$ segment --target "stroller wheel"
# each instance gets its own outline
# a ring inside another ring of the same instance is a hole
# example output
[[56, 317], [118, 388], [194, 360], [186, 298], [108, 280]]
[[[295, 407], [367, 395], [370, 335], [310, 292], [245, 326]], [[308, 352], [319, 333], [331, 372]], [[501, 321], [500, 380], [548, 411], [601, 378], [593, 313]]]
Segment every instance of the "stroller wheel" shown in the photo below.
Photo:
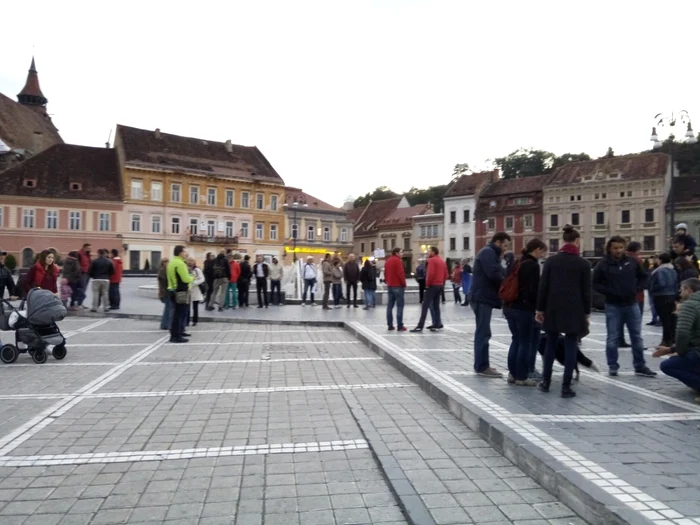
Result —
[[32, 357], [35, 363], [40, 364], [44, 364], [47, 360], [47, 355], [44, 349], [37, 349], [32, 352]]
[[55, 346], [52, 350], [52, 354], [54, 358], [58, 360], [62, 360], [66, 356], [67, 352], [65, 344]]
[[4, 344], [0, 349], [0, 359], [4, 364], [10, 364], [16, 361], [18, 357], [19, 353], [18, 349], [14, 345], [10, 344]]

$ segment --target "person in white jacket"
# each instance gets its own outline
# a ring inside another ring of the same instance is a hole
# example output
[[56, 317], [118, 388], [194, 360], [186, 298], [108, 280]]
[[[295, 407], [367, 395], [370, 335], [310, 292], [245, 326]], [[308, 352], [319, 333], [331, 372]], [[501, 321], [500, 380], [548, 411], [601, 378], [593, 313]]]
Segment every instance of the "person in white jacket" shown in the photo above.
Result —
[[272, 257], [272, 262], [269, 266], [269, 276], [271, 288], [270, 291], [270, 301], [273, 305], [277, 304], [281, 306], [283, 303], [281, 293], [281, 284], [284, 274], [283, 266], [276, 257]]
[[310, 291], [310, 305], [315, 306], [314, 297], [314, 292], [317, 279], [317, 274], [318, 272], [312, 256], [307, 257], [307, 258], [302, 271], [303, 272], [304, 284], [301, 306], [305, 306], [307, 294], [307, 291]]
[[204, 300], [204, 296], [200, 287], [205, 281], [205, 278], [202, 270], [198, 267], [197, 267], [195, 259], [189, 258], [187, 262], [191, 274], [194, 280], [191, 285], [190, 290], [190, 300], [192, 307], [191, 318], [190, 318], [192, 326], [196, 326], [198, 322], [198, 316], [199, 304]]

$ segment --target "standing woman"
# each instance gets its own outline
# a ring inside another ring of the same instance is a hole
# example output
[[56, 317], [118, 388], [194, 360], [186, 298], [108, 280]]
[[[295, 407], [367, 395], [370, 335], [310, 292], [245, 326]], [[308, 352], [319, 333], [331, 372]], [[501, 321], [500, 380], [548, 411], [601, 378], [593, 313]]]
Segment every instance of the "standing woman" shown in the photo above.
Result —
[[543, 258], [547, 251], [545, 243], [539, 239], [530, 239], [523, 251], [517, 266], [513, 271], [517, 271], [518, 293], [516, 301], [504, 305], [504, 311], [512, 336], [512, 340], [508, 355], [508, 363], [509, 373], [508, 382], [520, 386], [537, 386], [537, 381], [533, 378], [529, 378], [531, 366], [534, 370], [534, 364], [539, 345], [540, 329], [535, 320], [535, 313], [540, 279], [539, 260]]
[[205, 300], [205, 304], [208, 305], [212, 294], [214, 278], [213, 273], [213, 264], [215, 257], [212, 252], [208, 252], [205, 259], [203, 273], [205, 280], [207, 284], [207, 290]]
[[172, 317], [172, 302], [169, 298], [167, 280], [167, 266], [169, 262], [169, 258], [166, 257], [161, 260], [158, 276], [158, 299], [164, 304], [164, 308], [161, 320], [160, 327], [163, 330], [169, 330], [171, 325]]
[[542, 392], [549, 392], [553, 366], [560, 334], [564, 334], [565, 366], [561, 394], [564, 398], [572, 398], [577, 394], [570, 388], [577, 357], [578, 341], [582, 335], [587, 333], [591, 309], [592, 289], [591, 264], [580, 256], [580, 233], [568, 224], [563, 231], [564, 244], [558, 253], [546, 260], [541, 277], [537, 301], [536, 320], [543, 325], [543, 330], [548, 334], [543, 367], [543, 379], [539, 387]]
[[670, 255], [666, 253], [659, 254], [660, 266], [652, 272], [648, 290], [651, 299], [651, 303], [654, 307], [657, 314], [661, 321], [663, 332], [662, 340], [659, 346], [673, 347], [675, 340], [675, 325], [676, 321], [674, 313], [676, 306], [676, 299], [680, 288], [679, 277], [671, 261]]
[[362, 308], [365, 310], [372, 308], [374, 304], [374, 300], [373, 298], [376, 291], [376, 268], [372, 266], [371, 262], [367, 258], [360, 273], [360, 280], [363, 289], [365, 306]]
[[29, 288], [41, 288], [50, 291], [56, 295], [58, 292], [57, 286], [58, 268], [54, 263], [55, 256], [50, 250], [45, 250], [41, 252], [37, 261], [29, 270], [26, 278]]
[[332, 292], [334, 304], [334, 308], [337, 309], [341, 308], [340, 303], [342, 296], [343, 292], [342, 288], [343, 268], [341, 260], [337, 257], [333, 259], [333, 267], [331, 271], [332, 281]]
[[187, 263], [191, 274], [194, 280], [192, 285], [190, 288], [190, 299], [192, 307], [191, 318], [191, 325], [196, 326], [198, 322], [198, 316], [199, 304], [205, 299], [200, 287], [205, 281], [204, 275], [201, 269], [197, 267], [196, 262], [194, 258], [188, 258]]

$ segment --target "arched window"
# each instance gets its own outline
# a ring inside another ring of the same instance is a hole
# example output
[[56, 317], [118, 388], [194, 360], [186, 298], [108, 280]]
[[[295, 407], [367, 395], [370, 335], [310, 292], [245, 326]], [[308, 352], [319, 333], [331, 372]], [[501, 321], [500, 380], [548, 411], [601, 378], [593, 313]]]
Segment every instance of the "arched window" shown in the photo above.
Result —
[[27, 268], [31, 267], [34, 263], [34, 251], [30, 248], [26, 248], [22, 250], [22, 267]]

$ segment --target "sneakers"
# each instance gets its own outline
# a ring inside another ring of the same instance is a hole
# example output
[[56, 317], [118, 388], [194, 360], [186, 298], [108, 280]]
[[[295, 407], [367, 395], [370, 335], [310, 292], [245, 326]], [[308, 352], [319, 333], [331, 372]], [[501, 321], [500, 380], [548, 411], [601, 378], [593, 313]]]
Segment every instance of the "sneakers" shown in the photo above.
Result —
[[502, 378], [503, 374], [494, 369], [490, 367], [476, 374], [479, 376], [489, 378]]
[[516, 380], [515, 379], [511, 373], [509, 373], [507, 377], [507, 383], [510, 384], [515, 384]]
[[400, 328], [399, 326], [397, 330], [400, 332], [404, 332], [408, 330], [407, 329], [405, 326], [401, 326]]
[[542, 375], [539, 371], [535, 370], [534, 371], [529, 373], [528, 378], [539, 382], [543, 380], [543, 376]]
[[543, 381], [538, 385], [538, 389], [542, 392], [547, 393], [550, 391], [550, 383], [548, 382]]
[[645, 365], [645, 367], [635, 370], [635, 374], [636, 376], [649, 377], [656, 377], [657, 373], [651, 370], [647, 367]]
[[562, 398], [572, 398], [576, 396], [576, 392], [572, 390], [570, 386], [562, 386], [561, 395]]
[[533, 387], [538, 385], [538, 381], [537, 381], [533, 379], [529, 379], [525, 380], [515, 380], [515, 385], [518, 386], [524, 386]]
[[614, 377], [618, 376], [618, 371], [613, 369], [609, 369], [608, 375]]

